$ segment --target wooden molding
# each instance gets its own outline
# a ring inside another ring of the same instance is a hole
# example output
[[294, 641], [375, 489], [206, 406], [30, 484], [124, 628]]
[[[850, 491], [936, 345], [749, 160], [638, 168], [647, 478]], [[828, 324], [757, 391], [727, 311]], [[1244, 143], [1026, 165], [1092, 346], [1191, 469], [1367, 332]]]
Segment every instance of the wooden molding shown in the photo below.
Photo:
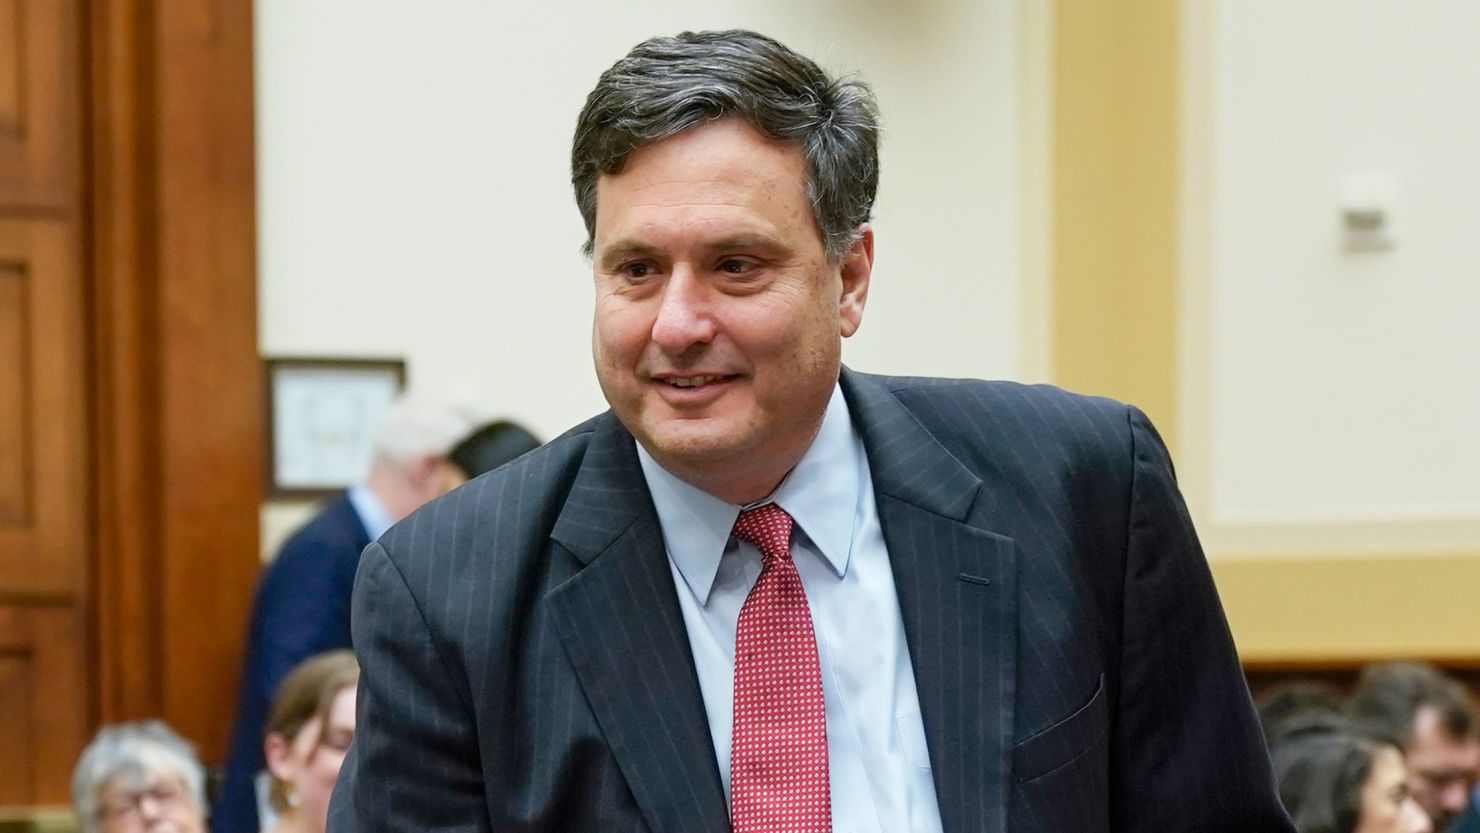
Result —
[[92, 202], [96, 421], [99, 541], [94, 599], [99, 722], [160, 716], [199, 746], [205, 761], [221, 759], [234, 707], [240, 648], [258, 566], [258, 516], [263, 490], [262, 384], [256, 342], [255, 203], [250, 0], [101, 0], [92, 6]]

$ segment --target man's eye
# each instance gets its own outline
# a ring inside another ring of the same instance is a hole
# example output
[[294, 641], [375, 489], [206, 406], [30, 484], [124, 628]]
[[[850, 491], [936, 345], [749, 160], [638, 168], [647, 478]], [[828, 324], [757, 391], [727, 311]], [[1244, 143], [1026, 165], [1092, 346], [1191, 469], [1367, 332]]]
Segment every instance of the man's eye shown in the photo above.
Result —
[[719, 265], [719, 270], [727, 274], [736, 275], [746, 274], [753, 268], [753, 264], [746, 260], [735, 258], [728, 258], [721, 261]]
[[641, 278], [646, 276], [651, 273], [650, 265], [644, 262], [630, 262], [620, 267], [619, 271], [624, 275], [630, 278]]

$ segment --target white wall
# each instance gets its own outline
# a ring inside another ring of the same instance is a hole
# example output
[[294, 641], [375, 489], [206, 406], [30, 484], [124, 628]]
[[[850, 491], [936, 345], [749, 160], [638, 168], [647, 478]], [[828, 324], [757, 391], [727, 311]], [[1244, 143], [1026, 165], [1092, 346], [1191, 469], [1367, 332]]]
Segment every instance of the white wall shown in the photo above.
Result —
[[[875, 275], [863, 331], [846, 346], [845, 360], [857, 368], [885, 372], [1004, 377], [1020, 375], [1025, 334], [1021, 324], [1018, 10], [1016, 0], [796, 0], [652, 0], [616, 3], [593, 0], [514, 5], [471, 0], [411, 4], [360, 0], [258, 0], [256, 28], [260, 342], [265, 355], [396, 356], [407, 358], [412, 390], [457, 400], [489, 416], [515, 417], [548, 438], [604, 407], [589, 362], [590, 274], [578, 250], [585, 234], [568, 185], [569, 132], [598, 74], [645, 36], [739, 25], [769, 33], [833, 70], [858, 70], [876, 86], [885, 124]], [[268, 507], [264, 543], [270, 548], [303, 509]]]
[[[1480, 246], [1473, 231], [1480, 184], [1480, 109], [1473, 105], [1480, 80], [1473, 35], [1480, 30], [1480, 5], [1439, 0], [1209, 0], [1202, 43], [1209, 53], [1189, 55], [1192, 106], [1209, 121], [1191, 126], [1207, 143], [1190, 154], [1194, 184], [1193, 239], [1205, 245], [1205, 269], [1192, 269], [1192, 296], [1206, 304], [1188, 341], [1202, 352], [1187, 365], [1189, 374], [1206, 373], [1207, 401], [1194, 407], [1210, 458], [1206, 512], [1243, 547], [1348, 546], [1384, 539], [1383, 547], [1447, 547], [1480, 544]], [[1376, 172], [1396, 182], [1394, 247], [1383, 252], [1347, 252], [1340, 237], [1339, 200], [1347, 177]]]

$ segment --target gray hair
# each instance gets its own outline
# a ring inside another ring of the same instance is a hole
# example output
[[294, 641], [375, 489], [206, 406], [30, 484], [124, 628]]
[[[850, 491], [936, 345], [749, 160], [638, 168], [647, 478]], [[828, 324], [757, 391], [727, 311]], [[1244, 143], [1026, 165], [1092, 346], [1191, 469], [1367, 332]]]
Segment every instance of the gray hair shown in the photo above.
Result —
[[855, 77], [832, 78], [814, 62], [766, 36], [745, 29], [682, 34], [645, 40], [603, 73], [579, 116], [572, 149], [572, 184], [588, 233], [584, 249], [589, 256], [594, 243], [597, 177], [619, 173], [630, 153], [704, 122], [735, 115], [772, 139], [797, 143], [807, 165], [806, 191], [828, 258], [838, 260], [857, 238], [859, 227], [870, 219], [878, 183], [878, 115], [875, 97], [866, 83]]
[[402, 398], [394, 403], [384, 416], [377, 428], [374, 441], [375, 458], [404, 465], [426, 456], [445, 457], [453, 447], [472, 431], [474, 423], [466, 413], [440, 402], [410, 398]]
[[191, 744], [159, 720], [119, 723], [101, 729], [79, 758], [72, 776], [72, 795], [74, 807], [83, 833], [95, 833], [98, 829], [98, 795], [111, 781], [121, 776], [141, 782], [151, 773], [177, 776], [203, 815], [207, 806], [205, 796], [205, 772]]

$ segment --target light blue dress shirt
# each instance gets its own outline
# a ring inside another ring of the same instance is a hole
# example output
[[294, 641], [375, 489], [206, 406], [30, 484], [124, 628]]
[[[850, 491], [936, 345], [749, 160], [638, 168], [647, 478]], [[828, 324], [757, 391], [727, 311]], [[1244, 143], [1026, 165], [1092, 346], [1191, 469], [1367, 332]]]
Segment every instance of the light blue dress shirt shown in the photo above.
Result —
[[394, 520], [384, 506], [365, 484], [358, 484], [348, 488], [347, 497], [365, 529], [371, 541], [377, 541], [394, 524]]
[[[792, 554], [807, 595], [817, 641], [825, 704], [834, 833], [939, 833], [941, 826], [913, 673], [888, 554], [883, 539], [867, 460], [840, 389], [835, 388], [818, 435], [807, 452], [769, 499], [793, 516]], [[663, 469], [639, 444], [637, 453], [659, 517], [677, 593], [694, 658], [725, 795], [729, 800], [735, 636], [739, 610], [761, 570], [761, 555], [752, 545], [734, 540], [730, 533], [741, 508], [693, 487]]]

